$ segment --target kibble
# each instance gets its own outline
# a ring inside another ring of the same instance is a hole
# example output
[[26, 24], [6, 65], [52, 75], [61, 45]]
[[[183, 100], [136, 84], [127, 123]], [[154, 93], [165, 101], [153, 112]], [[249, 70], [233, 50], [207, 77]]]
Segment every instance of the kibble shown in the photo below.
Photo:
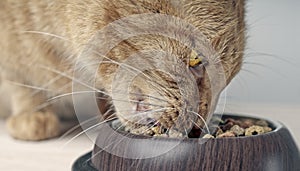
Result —
[[205, 134], [202, 138], [215, 138], [213, 135], [209, 134]]
[[[216, 127], [215, 131], [210, 134], [203, 134], [202, 130], [195, 126], [189, 134], [189, 138], [200, 138], [198, 137], [207, 138], [217, 138], [234, 137], [251, 136], [263, 134], [269, 132], [273, 130], [269, 125], [267, 121], [263, 120], [247, 119], [241, 119], [239, 120], [231, 118], [226, 118], [228, 119], [220, 120], [219, 125], [216, 125], [216, 119], [212, 119], [211, 128]], [[130, 133], [150, 136], [157, 137], [170, 137], [177, 138], [188, 137], [181, 132], [175, 129], [167, 129], [160, 126], [154, 125], [156, 126], [142, 126], [134, 129], [130, 128], [130, 129], [125, 126], [125, 130]]]
[[256, 125], [264, 127], [268, 127], [268, 123], [264, 120], [257, 120], [259, 121], [255, 122], [255, 126]]
[[265, 131], [264, 127], [259, 126], [255, 125], [254, 125], [250, 127], [245, 130], [245, 136], [259, 135], [265, 133]]
[[215, 136], [218, 136], [224, 133], [222, 129], [218, 128], [217, 133], [216, 131]]
[[226, 132], [217, 136], [217, 138], [228, 137], [235, 137], [235, 134], [231, 131], [226, 131]]
[[233, 125], [235, 126], [231, 127], [230, 131], [232, 131], [235, 135], [240, 136], [244, 134], [245, 133], [245, 129], [242, 128], [238, 125]]

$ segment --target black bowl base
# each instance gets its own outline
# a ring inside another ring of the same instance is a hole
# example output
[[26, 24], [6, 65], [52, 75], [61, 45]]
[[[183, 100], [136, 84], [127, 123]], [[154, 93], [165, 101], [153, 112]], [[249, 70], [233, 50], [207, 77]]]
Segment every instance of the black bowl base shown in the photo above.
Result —
[[[80, 157], [76, 160], [72, 166], [72, 171], [97, 171], [97, 170], [93, 165], [91, 161], [89, 159], [91, 158], [92, 154], [92, 152], [90, 152]], [[86, 161], [89, 160], [88, 162]]]

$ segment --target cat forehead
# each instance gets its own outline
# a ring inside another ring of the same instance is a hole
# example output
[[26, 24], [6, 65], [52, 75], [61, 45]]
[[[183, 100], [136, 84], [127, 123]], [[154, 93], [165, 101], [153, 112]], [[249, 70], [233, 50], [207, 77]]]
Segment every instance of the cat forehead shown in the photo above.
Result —
[[180, 7], [184, 1], [185, 0], [170, 0], [171, 5], [174, 7]]

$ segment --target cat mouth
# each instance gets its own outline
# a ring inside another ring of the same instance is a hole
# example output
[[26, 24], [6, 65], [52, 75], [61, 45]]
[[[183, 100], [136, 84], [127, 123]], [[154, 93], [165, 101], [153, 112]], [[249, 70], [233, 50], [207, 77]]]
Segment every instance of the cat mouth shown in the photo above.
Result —
[[126, 120], [138, 127], [142, 126], [151, 127], [151, 128], [155, 127], [159, 127], [165, 129], [171, 128], [171, 127], [175, 126], [175, 123], [177, 119], [176, 109], [173, 107], [168, 105], [160, 106], [156, 106], [144, 100], [140, 100], [135, 103], [134, 103], [132, 108], [132, 112], [131, 114], [124, 117]]
[[[132, 117], [133, 116], [131, 120], [135, 122], [136, 124], [146, 126], [159, 125], [159, 122], [157, 117], [155, 120], [154, 115], [157, 111], [152, 107], [151, 108], [151, 104], [146, 102], [145, 100], [140, 100], [142, 99], [138, 100], [133, 105]], [[131, 117], [130, 115], [129, 117]]]

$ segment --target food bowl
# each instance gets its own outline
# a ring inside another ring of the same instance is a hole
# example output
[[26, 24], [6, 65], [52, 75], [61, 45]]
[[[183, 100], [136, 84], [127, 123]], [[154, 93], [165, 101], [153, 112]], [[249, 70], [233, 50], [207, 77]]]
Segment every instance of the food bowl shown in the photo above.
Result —
[[[89, 153], [83, 156], [76, 161], [73, 166], [73, 171], [95, 170], [104, 171], [122, 171], [135, 170], [168, 171], [172, 170], [176, 171], [185, 170], [192, 171], [207, 170], [222, 171], [226, 170], [231, 171], [237, 170], [294, 171], [300, 170], [300, 154], [298, 148], [286, 127], [281, 123], [271, 120], [265, 119], [274, 130], [264, 134], [245, 137], [236, 137], [214, 138], [209, 139], [203, 138], [188, 138], [184, 139], [157, 137], [148, 137], [139, 135], [135, 135], [122, 131], [116, 131], [109, 126], [103, 125], [100, 129], [99, 135], [95, 143], [94, 149]], [[245, 119], [261, 119], [256, 117], [237, 115], [223, 115], [222, 117], [238, 118]]]

